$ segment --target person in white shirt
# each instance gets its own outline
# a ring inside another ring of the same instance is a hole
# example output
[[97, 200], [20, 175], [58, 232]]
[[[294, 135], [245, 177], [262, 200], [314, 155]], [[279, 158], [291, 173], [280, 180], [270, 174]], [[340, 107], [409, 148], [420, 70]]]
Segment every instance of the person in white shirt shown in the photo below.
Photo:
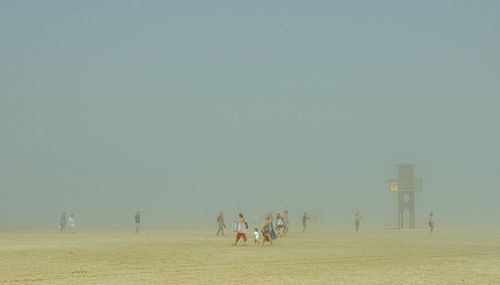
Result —
[[281, 231], [281, 230], [284, 226], [284, 224], [282, 218], [282, 217], [279, 211], [277, 211], [276, 214], [276, 227], [275, 227], [277, 232], [280, 237], [282, 236]]
[[254, 233], [255, 237], [254, 242], [255, 245], [261, 245], [260, 236], [259, 230], [258, 228], [254, 228]]
[[68, 219], [69, 227], [69, 233], [76, 233], [76, 226], [74, 214], [72, 213]]

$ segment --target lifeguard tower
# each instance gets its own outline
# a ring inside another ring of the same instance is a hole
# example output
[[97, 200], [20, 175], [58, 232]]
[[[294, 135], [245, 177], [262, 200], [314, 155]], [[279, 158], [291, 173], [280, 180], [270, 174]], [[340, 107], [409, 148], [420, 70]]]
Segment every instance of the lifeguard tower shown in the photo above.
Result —
[[[395, 166], [398, 168], [398, 178], [396, 179], [390, 180], [390, 191], [397, 194], [398, 198], [398, 222], [396, 227], [392, 226], [393, 229], [397, 229], [408, 228], [413, 229], [416, 227], [415, 220], [415, 200], [414, 198], [415, 192], [422, 192], [423, 178], [415, 178], [415, 173], [414, 175], [416, 165], [412, 164], [399, 164]], [[404, 221], [405, 212], [409, 212], [409, 223], [405, 224]]]

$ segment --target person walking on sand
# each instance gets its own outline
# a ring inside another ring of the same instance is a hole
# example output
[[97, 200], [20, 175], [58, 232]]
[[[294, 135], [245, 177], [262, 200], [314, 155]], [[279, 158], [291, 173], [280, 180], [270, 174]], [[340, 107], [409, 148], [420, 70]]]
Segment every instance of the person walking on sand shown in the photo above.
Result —
[[222, 233], [222, 236], [224, 236], [224, 228], [225, 226], [223, 212], [221, 211], [217, 218], [218, 228], [218, 230], [216, 236], [219, 236], [219, 233]]
[[261, 245], [260, 237], [260, 233], [258, 228], [256, 226], [254, 229], [254, 245]]
[[281, 214], [278, 210], [276, 213], [276, 230], [278, 234], [279, 237], [283, 236], [282, 235], [281, 230], [284, 226], [284, 225]]
[[309, 218], [306, 213], [305, 211], [302, 219], [303, 228], [303, 232], [304, 234], [307, 227], [307, 221]]
[[139, 211], [138, 210], [135, 216], [135, 220], [136, 226], [135, 234], [139, 234], [140, 232], [140, 226], [141, 220], [141, 216]]
[[235, 221], [236, 227], [237, 228], [233, 231], [237, 232], [236, 241], [231, 245], [236, 246], [241, 237], [244, 241], [244, 246], [248, 245], [247, 244], [246, 228], [247, 229], [248, 229], [248, 225], [245, 219], [244, 218], [242, 213], [239, 213], [239, 221]]
[[429, 236], [431, 236], [432, 235], [434, 230], [434, 224], [433, 215], [432, 211], [429, 215]]
[[263, 239], [260, 245], [263, 246], [266, 241], [273, 245], [272, 240], [271, 234], [272, 232], [272, 224], [270, 216], [266, 215], [265, 218], [265, 223], [262, 228]]
[[62, 233], [66, 226], [66, 212], [63, 212], [63, 213], [60, 219], [59, 224], [60, 233]]
[[360, 220], [362, 217], [359, 213], [359, 211], [355, 212], [354, 211], [353, 209], [352, 212], [354, 214], [355, 218], [355, 229], [357, 233], [359, 230]]
[[69, 228], [69, 233], [76, 233], [76, 223], [75, 218], [73, 213], [69, 216], [68, 220]]
[[288, 210], [285, 210], [283, 215], [282, 218], [284, 225], [283, 232], [283, 236], [286, 237], [289, 229], [289, 224], [290, 226], [288, 216]]
[[270, 219], [273, 231], [276, 227], [276, 222], [275, 222], [273, 214], [270, 212], [268, 215]]

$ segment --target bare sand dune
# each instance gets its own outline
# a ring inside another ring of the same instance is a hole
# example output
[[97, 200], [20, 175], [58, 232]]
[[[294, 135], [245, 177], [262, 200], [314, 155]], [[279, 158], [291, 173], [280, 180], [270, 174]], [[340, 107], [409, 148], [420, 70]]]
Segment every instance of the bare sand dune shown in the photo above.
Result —
[[500, 233], [497, 229], [465, 230], [451, 229], [437, 230], [435, 236], [429, 238], [425, 230], [385, 232], [381, 230], [363, 228], [359, 234], [353, 233], [351, 228], [339, 228], [331, 227], [331, 231], [314, 229], [304, 235], [296, 229], [291, 229], [289, 237], [277, 240], [275, 246], [254, 247], [252, 237], [247, 247], [231, 247], [234, 236], [231, 232], [224, 238], [215, 238], [215, 229], [179, 230], [146, 230], [140, 235], [134, 235], [132, 231], [81, 231], [74, 235], [56, 233], [52, 231], [0, 231], [0, 284], [141, 284], [161, 283], [182, 284], [202, 283], [211, 284], [326, 284], [500, 284]]

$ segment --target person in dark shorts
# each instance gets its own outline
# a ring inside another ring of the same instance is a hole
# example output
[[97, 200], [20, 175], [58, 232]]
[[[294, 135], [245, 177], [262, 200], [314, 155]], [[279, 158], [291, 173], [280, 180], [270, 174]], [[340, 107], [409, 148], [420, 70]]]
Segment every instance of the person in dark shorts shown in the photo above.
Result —
[[61, 233], [62, 233], [66, 226], [66, 220], [67, 222], [66, 216], [66, 212], [64, 212], [61, 217], [59, 223], [60, 234]]
[[303, 232], [304, 234], [307, 227], [307, 221], [309, 218], [306, 213], [305, 211], [302, 219], [303, 227]]
[[136, 229], [135, 234], [139, 234], [140, 232], [140, 226], [141, 220], [141, 216], [139, 211], [138, 210], [135, 216]]
[[434, 224], [433, 215], [432, 211], [429, 215], [429, 236], [431, 236], [432, 235], [434, 230]]
[[353, 209], [352, 211], [355, 217], [355, 229], [357, 233], [359, 230], [360, 220], [362, 217], [359, 213], [359, 211], [356, 212], [355, 213]]

